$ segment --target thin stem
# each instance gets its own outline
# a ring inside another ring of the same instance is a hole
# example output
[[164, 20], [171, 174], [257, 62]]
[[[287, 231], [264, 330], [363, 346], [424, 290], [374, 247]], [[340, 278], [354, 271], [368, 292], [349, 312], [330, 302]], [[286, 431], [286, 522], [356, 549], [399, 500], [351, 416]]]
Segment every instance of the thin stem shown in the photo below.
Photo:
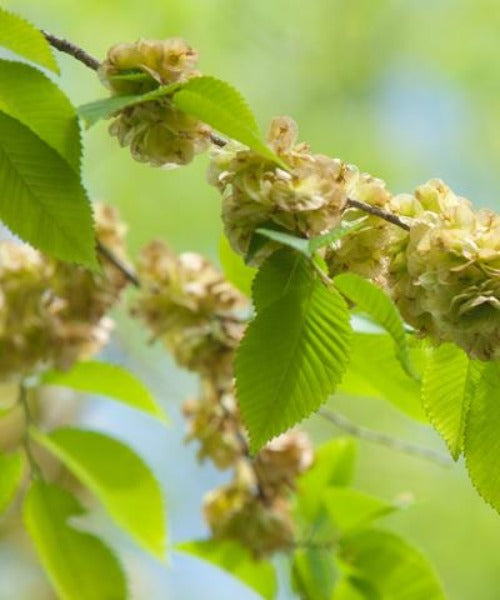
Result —
[[58, 50], [71, 56], [93, 70], [97, 70], [100, 64], [98, 60], [79, 47], [65, 39], [60, 38], [42, 30], [42, 33], [51, 45]]
[[38, 479], [43, 480], [43, 475], [40, 467], [32, 451], [31, 440], [29, 433], [29, 429], [32, 423], [32, 419], [27, 394], [27, 389], [25, 383], [21, 381], [19, 389], [19, 404], [21, 405], [24, 415], [24, 421], [23, 442], [22, 442], [30, 467], [30, 475], [32, 479]]
[[365, 212], [371, 214], [389, 222], [407, 231], [410, 231], [410, 226], [398, 217], [398, 216], [379, 208], [372, 206], [361, 201], [349, 198], [347, 201], [347, 206], [350, 207], [356, 208]]
[[119, 270], [123, 274], [127, 280], [135, 286], [139, 288], [141, 284], [137, 275], [126, 265], [106, 246], [99, 241], [97, 241], [97, 249], [99, 253], [103, 256]]
[[317, 413], [322, 417], [339, 428], [354, 436], [372, 443], [383, 445], [397, 451], [424, 459], [428, 460], [439, 465], [448, 467], [452, 465], [452, 461], [443, 453], [392, 437], [392, 436], [363, 427], [356, 424], [337, 412], [322, 407]]

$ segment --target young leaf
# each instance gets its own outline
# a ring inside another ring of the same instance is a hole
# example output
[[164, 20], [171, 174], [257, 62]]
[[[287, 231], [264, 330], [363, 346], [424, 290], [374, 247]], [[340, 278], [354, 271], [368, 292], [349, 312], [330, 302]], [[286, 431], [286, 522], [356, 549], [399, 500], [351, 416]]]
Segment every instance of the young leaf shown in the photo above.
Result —
[[42, 563], [59, 598], [63, 600], [93, 600], [97, 598], [124, 599], [128, 597], [125, 578], [119, 563], [110, 549], [97, 537], [73, 528], [68, 522], [70, 518], [83, 515], [85, 511], [74, 496], [54, 484], [47, 484], [40, 481], [33, 482], [24, 502], [24, 521]]
[[42, 33], [27, 21], [19, 16], [0, 8], [0, 46], [1, 46], [41, 66], [49, 69], [59, 74], [59, 69], [53, 55], [49, 44], [46, 40]]
[[454, 460], [458, 459], [462, 451], [464, 431], [467, 415], [479, 374], [479, 370], [462, 349], [453, 344], [444, 344], [432, 350], [425, 369], [422, 385], [422, 402], [427, 415], [431, 423], [444, 439]]
[[338, 241], [347, 235], [356, 231], [364, 227], [367, 217], [362, 217], [354, 221], [343, 221], [337, 227], [326, 233], [310, 239], [308, 243], [310, 253], [312, 254], [324, 246], [332, 244]]
[[287, 233], [266, 228], [256, 228], [256, 233], [281, 244], [289, 247], [303, 254], [308, 257], [312, 255], [309, 249], [309, 242], [307, 239], [298, 237]]
[[17, 235], [43, 252], [64, 260], [77, 262], [93, 268], [97, 265], [95, 254], [91, 207], [77, 174], [60, 155], [20, 122], [0, 111], [0, 219]]
[[6, 509], [13, 499], [22, 481], [25, 469], [25, 461], [23, 453], [19, 451], [7, 454], [0, 454], [0, 514]]
[[500, 360], [483, 364], [482, 372], [470, 404], [464, 435], [464, 451], [468, 472], [475, 487], [484, 500], [492, 506], [496, 511], [500, 513], [500, 475], [498, 469], [500, 458], [500, 437], [498, 433], [500, 428], [500, 404], [499, 400], [500, 380]]
[[411, 363], [405, 329], [400, 314], [394, 303], [384, 291], [367, 280], [353, 273], [345, 273], [335, 277], [334, 282], [335, 286], [343, 295], [356, 304], [357, 308], [369, 315], [391, 335], [395, 344], [396, 354], [406, 372], [412, 377], [419, 379]]
[[274, 600], [277, 586], [275, 569], [269, 562], [255, 560], [247, 549], [234, 541], [209, 539], [205, 540], [186, 542], [178, 544], [174, 547], [177, 551], [184, 552], [211, 563], [229, 573], [255, 591], [266, 600]]
[[208, 124], [221, 133], [246, 145], [257, 153], [281, 166], [286, 169], [288, 167], [261, 140], [259, 130], [253, 114], [245, 101], [238, 91], [228, 83], [210, 76], [203, 76], [190, 79], [173, 97], [173, 102], [176, 107]]
[[355, 570], [356, 576], [360, 581], [355, 587], [363, 587], [363, 581], [374, 589], [377, 598], [400, 600], [446, 600], [440, 583], [427, 559], [411, 546], [395, 534], [380, 530], [370, 529], [344, 538], [341, 545], [341, 557]]
[[159, 484], [143, 461], [132, 450], [122, 443], [101, 433], [71, 428], [61, 428], [47, 436], [35, 430], [31, 430], [32, 437], [53, 454], [98, 498], [118, 525], [154, 556], [162, 559], [165, 551], [165, 526], [163, 501]]
[[85, 123], [87, 129], [91, 127], [100, 120], [110, 118], [116, 111], [142, 103], [154, 100], [173, 93], [180, 88], [182, 84], [174, 83], [165, 86], [161, 86], [154, 90], [143, 94], [131, 95], [112, 96], [85, 104], [78, 107], [78, 113]]
[[256, 269], [248, 266], [244, 263], [243, 258], [232, 249], [225, 235], [221, 235], [219, 243], [219, 259], [226, 279], [242, 292], [246, 296], [250, 298], [252, 282], [255, 276]]
[[296, 550], [293, 555], [292, 568], [292, 582], [293, 586], [303, 600], [331, 600], [333, 591], [338, 578], [338, 571], [335, 559], [334, 551], [323, 548], [305, 548]]
[[[277, 300], [259, 312], [248, 328], [237, 352], [235, 364], [237, 395], [243, 419], [249, 433], [251, 451], [255, 452], [265, 443], [301, 420], [317, 409], [334, 391], [344, 372], [348, 359], [350, 328], [347, 309], [343, 300], [334, 289], [325, 287], [307, 259], [303, 258], [291, 275], [288, 291]], [[286, 266], [289, 262], [283, 252], [289, 251], [279, 251], [270, 257], [269, 261]], [[260, 290], [259, 295], [265, 297], [265, 290]]]
[[47, 371], [42, 378], [42, 384], [53, 385], [68, 387], [78, 391], [91, 393], [106, 396], [161, 419], [165, 421], [165, 413], [156, 402], [152, 395], [142, 382], [129, 371], [117, 365], [94, 361], [77, 362], [69, 371]]
[[10, 62], [0, 59], [0, 110], [19, 121], [28, 127], [41, 139], [60, 154], [78, 174], [80, 170], [81, 144], [78, 120], [76, 113], [68, 98], [51, 80], [38, 70], [26, 64]]

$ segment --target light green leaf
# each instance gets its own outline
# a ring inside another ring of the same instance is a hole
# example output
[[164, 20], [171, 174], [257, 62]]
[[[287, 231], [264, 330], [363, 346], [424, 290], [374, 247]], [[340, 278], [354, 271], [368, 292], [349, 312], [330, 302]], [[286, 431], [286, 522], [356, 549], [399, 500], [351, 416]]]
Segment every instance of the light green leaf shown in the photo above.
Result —
[[38, 70], [26, 64], [0, 60], [0, 110], [19, 121], [28, 127], [41, 139], [60, 154], [78, 174], [80, 170], [81, 145], [78, 119], [75, 110], [66, 96], [54, 83]]
[[292, 569], [292, 584], [302, 600], [331, 600], [333, 591], [338, 578], [338, 571], [333, 550], [328, 550], [324, 548], [297, 549], [293, 554]]
[[471, 479], [476, 489], [485, 501], [493, 507], [496, 511], [500, 513], [500, 473], [498, 467], [500, 460], [500, 404], [499, 400], [500, 380], [500, 360], [484, 364], [481, 375], [471, 402], [466, 422], [464, 438], [464, 452], [468, 471]]
[[351, 488], [330, 486], [323, 494], [322, 501], [335, 527], [343, 533], [350, 532], [369, 525], [374, 520], [390, 514], [399, 508], [395, 505], [391, 504], [372, 496]]
[[343, 221], [337, 227], [326, 233], [310, 239], [308, 243], [310, 253], [312, 254], [324, 246], [330, 245], [338, 241], [347, 235], [352, 233], [364, 227], [367, 217], [362, 217], [354, 221]]
[[[389, 401], [412, 418], [425, 422], [427, 421], [421, 403], [421, 385], [403, 370], [400, 363], [395, 357], [393, 340], [386, 334], [354, 333], [352, 340], [352, 348], [349, 365], [338, 390], [351, 395], [378, 398]], [[417, 365], [423, 361], [423, 351], [417, 346], [411, 350], [412, 362]]]
[[53, 55], [49, 44], [41, 32], [27, 21], [19, 16], [0, 8], [0, 46], [1, 46], [43, 67], [45, 67], [59, 74], [59, 69]]
[[395, 534], [384, 531], [372, 529], [363, 531], [345, 538], [342, 542], [341, 557], [352, 567], [359, 578], [361, 585], [363, 580], [378, 593], [375, 597], [385, 600], [444, 600], [445, 598], [441, 585], [430, 564], [423, 555]]
[[63, 600], [85, 600], [108, 599], [125, 600], [128, 596], [125, 578], [120, 565], [110, 549], [97, 537], [73, 528], [68, 522], [70, 518], [82, 516], [85, 512], [75, 497], [56, 485], [34, 481], [24, 501], [24, 523], [34, 543], [40, 559], [59, 598]]
[[208, 124], [221, 133], [246, 145], [257, 153], [274, 162], [286, 169], [288, 167], [261, 140], [259, 130], [254, 115], [239, 92], [229, 84], [225, 82], [210, 76], [203, 76], [190, 79], [173, 97], [173, 102], [176, 107]]
[[312, 467], [299, 477], [297, 481], [297, 500], [300, 512], [306, 522], [313, 523], [319, 513], [322, 503], [322, 494], [329, 486], [347, 486], [353, 478], [357, 447], [356, 444], [350, 437], [332, 439], [315, 449], [314, 463]]
[[[307, 259], [302, 258], [295, 270], [287, 293], [260, 312], [250, 324], [238, 349], [235, 362], [237, 396], [244, 423], [249, 432], [251, 452], [255, 452], [265, 443], [312, 413], [333, 393], [344, 372], [348, 359], [350, 332], [348, 312], [342, 297], [332, 288], [326, 288]], [[285, 268], [289, 263], [288, 250], [280, 250], [267, 259]], [[260, 295], [265, 295], [265, 290], [261, 290]]]
[[77, 362], [69, 371], [49, 371], [44, 374], [41, 381], [45, 384], [68, 387], [78, 391], [107, 396], [120, 402], [159, 418], [165, 421], [165, 413], [157, 403], [151, 393], [139, 379], [129, 371], [117, 365], [95, 361]]
[[85, 104], [78, 107], [78, 113], [85, 123], [86, 128], [90, 128], [100, 120], [109, 118], [116, 112], [125, 108], [157, 99], [164, 96], [170, 95], [180, 88], [182, 84], [176, 83], [162, 86], [154, 90], [143, 94], [133, 95], [122, 95], [112, 96]]
[[57, 258], [80, 263], [93, 268], [97, 266], [91, 208], [85, 192], [76, 173], [60, 155], [20, 122], [0, 111], [0, 218], [10, 229], [24, 240], [44, 252]]
[[470, 404], [480, 372], [475, 362], [471, 361], [463, 350], [454, 344], [444, 344], [436, 348], [432, 349], [425, 369], [422, 385], [422, 402], [429, 420], [444, 439], [454, 460], [458, 459], [462, 451], [463, 441], [466, 419]]
[[25, 459], [21, 450], [6, 454], [0, 454], [0, 514], [4, 511], [13, 500], [23, 479], [25, 468]]
[[277, 587], [276, 575], [274, 568], [269, 562], [261, 560], [257, 561], [253, 558], [249, 550], [234, 541], [209, 539], [205, 540], [185, 542], [176, 545], [175, 550], [186, 553], [211, 563], [229, 573], [262, 596], [265, 600], [274, 600]]
[[47, 436], [35, 430], [31, 430], [32, 437], [53, 454], [98, 498], [118, 525], [154, 556], [162, 559], [165, 552], [166, 532], [162, 494], [158, 483], [145, 463], [128, 447], [117, 440], [100, 433], [72, 428], [61, 428]]
[[248, 266], [244, 262], [243, 258], [234, 251], [230, 245], [225, 235], [221, 235], [219, 243], [219, 259], [226, 279], [242, 292], [246, 296], [250, 298], [252, 282], [256, 273], [256, 269]]
[[396, 354], [406, 372], [412, 377], [418, 378], [410, 358], [407, 337], [402, 319], [396, 306], [387, 294], [380, 288], [354, 273], [345, 273], [335, 277], [334, 282], [336, 288], [350, 300], [356, 304], [357, 308], [366, 313], [377, 323], [383, 327], [394, 339]]
[[256, 229], [255, 233], [259, 234], [273, 241], [275, 241], [281, 244], [289, 247], [303, 254], [308, 257], [312, 254], [309, 249], [309, 242], [307, 239], [298, 237], [285, 232], [278, 231], [273, 229], [264, 228], [260, 228]]

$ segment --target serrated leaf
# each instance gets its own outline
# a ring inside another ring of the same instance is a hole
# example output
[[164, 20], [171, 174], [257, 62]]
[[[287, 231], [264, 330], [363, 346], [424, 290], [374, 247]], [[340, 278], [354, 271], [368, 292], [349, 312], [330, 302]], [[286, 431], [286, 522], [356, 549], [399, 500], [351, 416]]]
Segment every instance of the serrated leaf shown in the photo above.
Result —
[[341, 547], [341, 556], [353, 569], [360, 581], [356, 587], [359, 589], [364, 581], [377, 592], [382, 600], [444, 600], [445, 598], [441, 585], [430, 564], [423, 555], [398, 536], [392, 533], [380, 530], [372, 529], [349, 536], [343, 539]]
[[475, 487], [484, 500], [500, 513], [500, 473], [498, 467], [500, 459], [500, 404], [499, 400], [500, 380], [500, 360], [483, 364], [481, 374], [471, 401], [465, 428], [464, 441], [464, 451], [468, 472]]
[[[389, 401], [412, 418], [425, 422], [427, 421], [421, 403], [421, 385], [403, 370], [401, 364], [395, 357], [393, 341], [388, 334], [382, 334], [360, 333], [356, 332], [352, 337], [350, 359], [347, 370], [339, 386], [339, 390], [350, 395], [378, 398]], [[423, 352], [417, 347], [411, 350], [413, 364], [417, 364], [423, 360]]]
[[78, 107], [78, 113], [85, 123], [87, 129], [91, 127], [100, 120], [108, 118], [118, 111], [131, 106], [158, 99], [158, 98], [172, 94], [183, 85], [178, 83], [174, 83], [164, 86], [160, 86], [154, 90], [143, 94], [131, 95], [122, 95], [112, 96], [85, 104]]
[[91, 207], [77, 174], [59, 154], [20, 122], [0, 111], [0, 218], [10, 229], [24, 240], [44, 252], [62, 260], [73, 261], [93, 268], [97, 266]]
[[18, 451], [10, 453], [0, 453], [0, 514], [7, 508], [14, 498], [23, 479], [25, 468], [25, 459], [22, 451]]
[[312, 254], [309, 249], [309, 242], [307, 239], [298, 237], [285, 232], [278, 231], [273, 229], [264, 228], [260, 228], [256, 229], [255, 233], [259, 234], [273, 241], [275, 241], [285, 246], [287, 246], [303, 254], [308, 257]]
[[256, 269], [248, 266], [244, 263], [243, 258], [234, 251], [231, 246], [225, 235], [221, 235], [219, 242], [219, 259], [226, 279], [242, 292], [246, 296], [250, 298], [252, 282], [256, 273]]
[[468, 411], [480, 371], [463, 350], [454, 344], [444, 344], [431, 350], [424, 373], [422, 385], [422, 403], [430, 422], [444, 439], [454, 460], [458, 459], [462, 451], [464, 431]]
[[68, 387], [74, 390], [106, 396], [129, 406], [150, 414], [165, 421], [165, 413], [157, 403], [149, 390], [133, 373], [122, 367], [108, 363], [94, 361], [76, 362], [69, 371], [58, 371], [54, 370], [46, 372], [42, 377], [41, 382], [48, 385], [54, 385]]
[[173, 97], [173, 102], [176, 107], [208, 124], [221, 133], [244, 144], [256, 152], [286, 169], [287, 167], [280, 158], [276, 156], [272, 150], [262, 142], [257, 124], [254, 116], [241, 94], [231, 85], [223, 81], [210, 76], [203, 76], [190, 79]]
[[334, 282], [336, 288], [350, 300], [356, 304], [357, 308], [366, 313], [377, 323], [385, 329], [394, 339], [396, 355], [406, 372], [412, 377], [419, 378], [411, 362], [405, 329], [400, 313], [391, 299], [383, 290], [357, 274], [351, 273], [345, 273], [335, 277]]
[[126, 582], [119, 563], [110, 549], [97, 537], [73, 528], [68, 521], [72, 518], [86, 513], [75, 497], [56, 485], [34, 481], [24, 501], [24, 522], [33, 541], [42, 564], [59, 598], [63, 600], [97, 600], [95, 598], [123, 600], [128, 597]]
[[293, 555], [292, 566], [292, 584], [302, 600], [331, 600], [334, 588], [338, 579], [338, 571], [333, 550], [329, 550], [324, 548], [306, 548], [296, 550]]
[[115, 439], [98, 432], [73, 428], [61, 428], [48, 435], [43, 434], [35, 430], [31, 430], [32, 437], [61, 461], [100, 501], [117, 524], [143, 547], [156, 557], [162, 559], [165, 553], [166, 533], [163, 500], [159, 484], [145, 463], [129, 447]]
[[68, 98], [54, 83], [38, 70], [26, 64], [10, 62], [0, 59], [0, 110], [19, 121], [28, 127], [41, 139], [60, 154], [78, 174], [80, 169], [81, 146], [79, 125], [76, 113]]
[[209, 562], [227, 572], [255, 591], [266, 600], [274, 600], [277, 587], [276, 574], [273, 566], [269, 562], [261, 560], [257, 561], [253, 558], [249, 550], [234, 541], [209, 539], [196, 541], [184, 542], [176, 545], [176, 550], [189, 554]]
[[362, 217], [354, 221], [348, 221], [342, 222], [337, 227], [326, 233], [310, 239], [308, 243], [310, 253], [312, 254], [324, 246], [330, 245], [338, 241], [347, 235], [352, 233], [364, 227], [367, 217]]
[[59, 69], [52, 52], [51, 47], [41, 32], [31, 24], [23, 18], [0, 7], [0, 45], [28, 60], [53, 71], [59, 74]]
[[[344, 301], [333, 288], [326, 288], [307, 259], [302, 258], [293, 273], [288, 292], [259, 312], [247, 329], [236, 355], [235, 365], [237, 396], [244, 423], [249, 432], [251, 452], [255, 452], [267, 441], [291, 427], [319, 408], [334, 391], [341, 378], [348, 360], [350, 329], [348, 314]], [[268, 260], [283, 268], [289, 264], [288, 249], [274, 253]], [[266, 296], [263, 290], [259, 295]]]

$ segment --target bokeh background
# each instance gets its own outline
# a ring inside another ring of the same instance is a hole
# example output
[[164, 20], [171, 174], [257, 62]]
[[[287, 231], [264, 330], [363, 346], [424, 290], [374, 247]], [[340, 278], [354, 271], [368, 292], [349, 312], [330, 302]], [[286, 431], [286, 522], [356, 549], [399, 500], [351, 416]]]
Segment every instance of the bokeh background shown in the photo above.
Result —
[[[2, 4], [52, 33], [70, 39], [101, 59], [111, 44], [143, 38], [184, 37], [201, 52], [200, 70], [232, 82], [246, 96], [264, 130], [272, 115], [289, 114], [299, 122], [302, 139], [310, 142], [314, 150], [340, 157], [385, 180], [394, 192], [407, 191], [437, 175], [477, 205], [500, 209], [500, 2], [496, 0], [106, 0], [8, 0]], [[356, 487], [390, 499], [402, 492], [411, 492], [417, 501], [410, 509], [386, 520], [387, 526], [403, 533], [425, 552], [436, 567], [451, 600], [498, 600], [500, 596], [500, 518], [476, 495], [461, 463], [448, 469], [360, 441]], [[173, 418], [168, 429], [145, 417], [96, 399], [81, 400], [81, 422], [114, 434], [131, 444], [152, 466], [167, 494], [171, 542], [203, 537], [207, 533], [199, 510], [203, 494], [229, 477], [195, 461], [195, 446], [183, 446], [184, 427], [179, 409], [183, 400], [197, 389], [195, 379], [176, 369], [162, 348], [147, 344], [146, 334], [130, 322], [124, 310], [116, 314], [118, 328], [106, 357], [128, 366], [148, 383]], [[165, 171], [138, 164], [107, 135], [104, 123], [85, 134], [84, 177], [92, 196], [118, 205], [129, 224], [131, 254], [155, 236], [166, 240], [177, 250], [195, 250], [216, 259], [220, 227], [218, 194], [204, 183], [206, 157], [200, 157], [187, 168]], [[160, 565], [132, 547], [97, 511], [90, 524], [106, 531], [130, 571], [135, 600], [251, 600], [257, 597], [229, 576], [193, 558], [172, 554], [169, 566]], [[43, 575], [23, 552], [23, 543], [9, 537], [0, 543], [0, 600], [36, 600], [53, 598]], [[443, 447], [430, 428], [413, 423], [386, 402], [335, 397], [330, 403], [359, 423], [436, 448]], [[60, 56], [63, 87], [77, 105], [106, 95], [93, 73], [68, 57]], [[305, 425], [318, 442], [340, 433], [314, 416]], [[292, 599], [291, 592], [283, 588], [281, 600]]]

